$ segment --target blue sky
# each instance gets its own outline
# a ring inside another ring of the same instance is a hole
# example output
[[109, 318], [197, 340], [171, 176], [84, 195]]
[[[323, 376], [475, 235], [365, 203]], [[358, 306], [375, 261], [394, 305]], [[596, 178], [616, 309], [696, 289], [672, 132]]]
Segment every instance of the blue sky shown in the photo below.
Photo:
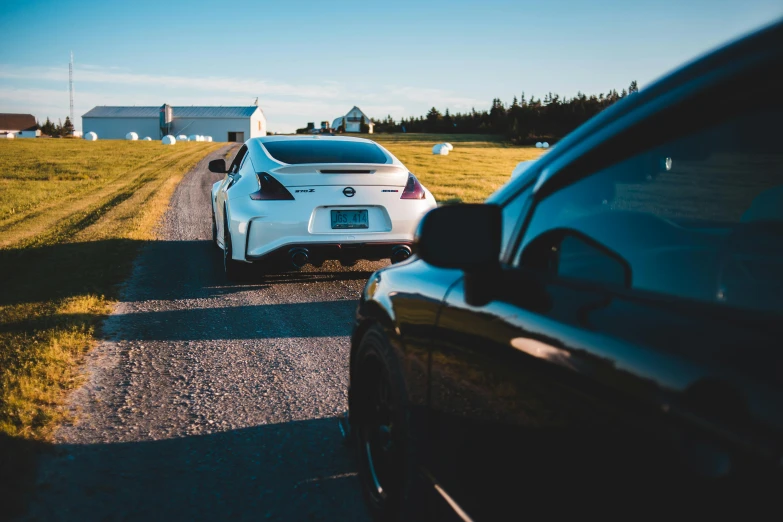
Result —
[[32, 112], [39, 120], [64, 118], [68, 113], [68, 60], [71, 49], [75, 56], [75, 125], [81, 127], [80, 115], [96, 105], [251, 105], [257, 96], [272, 131], [289, 132], [311, 121], [331, 120], [358, 104], [372, 118], [419, 116], [432, 106], [454, 112], [488, 108], [496, 96], [507, 102], [523, 92], [541, 97], [548, 91], [570, 97], [579, 91], [590, 94], [625, 88], [634, 78], [642, 88], [669, 70], [725, 42], [783, 16], [783, 2], [777, 0], [577, 1], [573, 0], [503, 1], [374, 1], [308, 0], [211, 2], [192, 0], [147, 2], [39, 1], [0, 0], [0, 112]]

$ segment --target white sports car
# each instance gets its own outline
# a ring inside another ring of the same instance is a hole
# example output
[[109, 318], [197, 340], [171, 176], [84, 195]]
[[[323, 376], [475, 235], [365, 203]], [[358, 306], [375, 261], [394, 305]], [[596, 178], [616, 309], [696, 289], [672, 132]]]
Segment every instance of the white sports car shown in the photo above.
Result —
[[327, 259], [336, 259], [348, 267], [360, 259], [402, 261], [410, 255], [414, 232], [422, 216], [437, 205], [433, 196], [399, 160], [383, 147], [368, 139], [316, 135], [312, 136], [269, 136], [248, 140], [239, 150], [229, 168], [223, 159], [210, 161], [209, 168], [212, 172], [225, 173], [225, 178], [212, 186], [213, 241], [224, 251], [224, 268], [229, 279], [239, 276], [246, 263], [281, 259], [298, 269], [308, 263], [318, 265]]

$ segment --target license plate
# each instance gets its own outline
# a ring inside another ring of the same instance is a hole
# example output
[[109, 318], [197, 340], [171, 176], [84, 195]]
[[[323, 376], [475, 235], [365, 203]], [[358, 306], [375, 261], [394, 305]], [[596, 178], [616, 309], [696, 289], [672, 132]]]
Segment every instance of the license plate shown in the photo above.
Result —
[[368, 210], [331, 210], [331, 225], [332, 229], [343, 229], [368, 228]]

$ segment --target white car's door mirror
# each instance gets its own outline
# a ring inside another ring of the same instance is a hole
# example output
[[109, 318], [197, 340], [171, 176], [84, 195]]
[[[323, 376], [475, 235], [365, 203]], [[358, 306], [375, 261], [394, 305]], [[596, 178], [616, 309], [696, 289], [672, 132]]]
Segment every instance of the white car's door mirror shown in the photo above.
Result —
[[209, 162], [208, 167], [209, 171], [216, 173], [223, 174], [227, 173], [227, 169], [225, 159], [221, 158], [220, 159], [216, 159]]

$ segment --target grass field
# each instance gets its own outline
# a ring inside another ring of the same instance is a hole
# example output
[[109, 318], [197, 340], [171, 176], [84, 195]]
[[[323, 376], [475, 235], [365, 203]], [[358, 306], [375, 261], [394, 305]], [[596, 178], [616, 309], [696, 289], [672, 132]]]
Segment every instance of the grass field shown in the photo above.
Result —
[[0, 331], [0, 434], [45, 440], [62, 415], [60, 408], [65, 391], [78, 384], [75, 369], [81, 357], [93, 343], [95, 330], [118, 296], [118, 285], [128, 276], [136, 251], [144, 241], [154, 238], [154, 229], [181, 177], [210, 151], [222, 146], [216, 143], [179, 143], [173, 148], [154, 142], [59, 140], [51, 139], [0, 141]]
[[[383, 145], [403, 162], [433, 194], [439, 203], [450, 202], [480, 202], [497, 189], [508, 181], [512, 170], [519, 162], [537, 158], [542, 154], [543, 150], [532, 147], [521, 147], [503, 143], [500, 138], [489, 135], [394, 134], [373, 134], [365, 136]], [[450, 142], [455, 148], [446, 156], [432, 155], [432, 146], [442, 142]]]

